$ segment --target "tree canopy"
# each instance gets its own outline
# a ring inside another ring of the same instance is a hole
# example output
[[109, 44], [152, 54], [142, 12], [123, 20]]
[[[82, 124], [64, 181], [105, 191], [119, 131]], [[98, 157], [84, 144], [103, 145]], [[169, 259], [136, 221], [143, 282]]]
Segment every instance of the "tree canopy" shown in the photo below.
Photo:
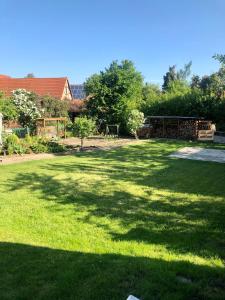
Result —
[[181, 69], [177, 71], [176, 69], [176, 65], [170, 66], [168, 72], [164, 75], [163, 79], [164, 81], [162, 86], [162, 90], [164, 91], [168, 91], [170, 88], [172, 83], [176, 81], [177, 82], [183, 82], [183, 83], [187, 80], [191, 73], [191, 69], [192, 63], [190, 60], [190, 62], [184, 65], [183, 69]]
[[142, 98], [143, 78], [140, 72], [137, 71], [133, 63], [129, 60], [125, 60], [120, 63], [117, 61], [113, 61], [108, 68], [98, 74], [95, 74], [85, 81], [85, 88], [86, 92], [89, 97], [89, 101], [87, 103], [87, 108], [91, 116], [93, 116], [101, 120], [105, 123], [112, 124], [119, 123], [125, 128], [126, 119], [129, 113], [133, 109], [137, 109], [141, 106]]

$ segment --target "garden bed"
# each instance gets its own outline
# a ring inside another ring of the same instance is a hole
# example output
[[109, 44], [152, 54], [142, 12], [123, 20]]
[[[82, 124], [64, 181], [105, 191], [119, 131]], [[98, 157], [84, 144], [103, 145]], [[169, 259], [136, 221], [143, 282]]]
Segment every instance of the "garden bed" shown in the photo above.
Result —
[[[4, 156], [2, 160], [1, 164], [10, 164], [23, 162], [28, 161], [45, 159], [54, 158], [57, 156], [62, 156], [71, 155], [75, 153], [80, 152], [80, 139], [76, 138], [70, 138], [63, 140], [59, 143], [63, 145], [68, 149], [64, 152], [52, 153], [39, 153], [35, 154], [35, 153], [19, 155], [17, 154]], [[127, 144], [138, 143], [142, 142], [134, 139], [129, 138], [125, 139], [126, 138], [120, 139], [107, 139], [99, 137], [93, 137], [85, 140], [85, 145], [82, 150], [83, 151], [109, 150], [110, 149], [120, 147]]]

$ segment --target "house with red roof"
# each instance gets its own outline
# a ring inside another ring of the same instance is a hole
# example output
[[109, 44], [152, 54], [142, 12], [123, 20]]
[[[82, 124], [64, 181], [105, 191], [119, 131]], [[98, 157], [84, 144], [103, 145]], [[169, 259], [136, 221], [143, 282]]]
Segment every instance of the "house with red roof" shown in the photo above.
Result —
[[70, 104], [70, 109], [72, 119], [78, 115], [84, 108], [85, 104], [84, 99], [82, 99], [75, 97], [70, 85], [67, 77], [57, 78], [13, 78], [9, 76], [5, 75], [0, 75], [0, 90], [7, 96], [11, 96], [13, 90], [20, 89], [24, 89], [28, 91], [33, 92], [38, 95], [43, 96], [50, 96], [62, 100], [69, 100]]
[[13, 78], [7, 75], [0, 75], [0, 91], [4, 93], [7, 96], [11, 96], [13, 90], [20, 89], [24, 89], [30, 92], [33, 92], [38, 95], [43, 96], [50, 96], [62, 100], [69, 100], [70, 106], [69, 110], [72, 119], [73, 119], [83, 111], [85, 106], [85, 102], [84, 99], [77, 98], [70, 86], [69, 82], [67, 77], [55, 78]]
[[73, 98], [70, 86], [67, 77], [57, 78], [13, 78], [9, 76], [5, 75], [0, 75], [0, 90], [7, 96], [11, 96], [12, 91], [18, 89], [25, 89], [28, 91], [33, 92], [41, 96], [51, 96], [61, 100], [72, 100]]

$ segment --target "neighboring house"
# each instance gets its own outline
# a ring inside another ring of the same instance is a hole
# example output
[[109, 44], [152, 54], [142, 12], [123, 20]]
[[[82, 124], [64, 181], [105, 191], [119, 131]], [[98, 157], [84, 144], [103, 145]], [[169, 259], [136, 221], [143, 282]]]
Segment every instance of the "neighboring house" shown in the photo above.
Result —
[[37, 95], [44, 96], [48, 95], [56, 98], [62, 100], [72, 100], [73, 98], [70, 86], [67, 77], [59, 78], [13, 78], [9, 76], [4, 75], [0, 75], [0, 91], [4, 92], [6, 96], [10, 96], [13, 90], [21, 88], [36, 93]]
[[70, 108], [69, 109], [72, 120], [84, 110], [85, 104], [85, 94], [83, 85], [70, 85], [67, 77], [57, 78], [13, 78], [9, 76], [5, 75], [0, 75], [0, 91], [4, 92], [5, 96], [11, 96], [12, 91], [20, 88], [25, 89], [28, 91], [33, 92], [41, 96], [51, 96], [61, 100], [69, 100], [70, 104]]

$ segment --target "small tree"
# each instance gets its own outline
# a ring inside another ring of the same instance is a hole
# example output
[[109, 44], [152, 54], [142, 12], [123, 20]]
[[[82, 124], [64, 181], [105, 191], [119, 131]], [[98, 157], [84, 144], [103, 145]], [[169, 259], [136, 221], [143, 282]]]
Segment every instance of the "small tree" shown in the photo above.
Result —
[[141, 112], [137, 110], [132, 110], [129, 115], [127, 125], [129, 131], [134, 135], [136, 139], [138, 139], [137, 130], [142, 127], [142, 126], [144, 123], [144, 114]]
[[79, 117], [75, 119], [74, 126], [74, 135], [80, 138], [81, 140], [81, 148], [83, 148], [84, 139], [90, 136], [95, 130], [95, 124], [94, 120], [90, 119], [85, 116], [83, 117]]

